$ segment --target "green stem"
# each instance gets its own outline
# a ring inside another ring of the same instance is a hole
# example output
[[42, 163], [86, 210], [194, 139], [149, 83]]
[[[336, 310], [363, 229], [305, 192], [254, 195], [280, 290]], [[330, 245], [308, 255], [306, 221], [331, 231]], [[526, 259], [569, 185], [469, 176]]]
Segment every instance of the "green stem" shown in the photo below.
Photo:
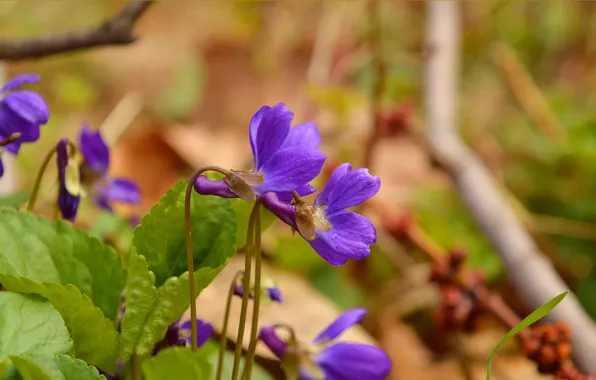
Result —
[[220, 343], [220, 347], [218, 361], [218, 363], [215, 380], [221, 380], [223, 370], [224, 354], [226, 350], [227, 335], [227, 331], [229, 322], [229, 318], [232, 300], [233, 299], [235, 286], [240, 277], [245, 275], [243, 271], [239, 271], [235, 276], [230, 286], [227, 298], [223, 325], [221, 333]]
[[216, 171], [225, 174], [225, 170], [217, 167], [210, 166], [206, 167], [200, 168], [190, 177], [187, 187], [185, 197], [185, 224], [186, 240], [187, 262], [189, 277], [189, 300], [191, 327], [191, 348], [193, 352], [197, 350], [197, 327], [196, 322], [197, 318], [196, 305], [196, 295], [194, 269], [194, 256], [192, 246], [191, 217], [191, 202], [193, 187], [194, 183], [199, 176], [206, 171]]
[[247, 235], [247, 240], [245, 258], [245, 266], [243, 282], [243, 293], [239, 324], [235, 350], [235, 355], [231, 380], [237, 380], [240, 366], [240, 359], [242, 351], [248, 305], [250, 286], [252, 255], [254, 251], [253, 242], [255, 227], [255, 217], [260, 207], [260, 202], [257, 200], [254, 205], [249, 219]]
[[248, 380], [251, 378], [257, 343], [258, 343], [258, 325], [260, 308], [261, 290], [261, 236], [260, 213], [260, 207], [257, 207], [254, 223], [255, 225], [254, 229], [255, 239], [254, 247], [255, 253], [255, 277], [254, 290], [253, 311], [251, 329], [251, 337], [243, 375], [243, 379]]
[[133, 354], [131, 358], [130, 365], [131, 365], [130, 370], [131, 368], [131, 380], [138, 380], [140, 379], [139, 374], [139, 367], [138, 369], [139, 364], [138, 359], [136, 354]]
[[58, 148], [56, 144], [46, 155], [38, 172], [34, 185], [28, 204], [27, 209], [28, 212], [33, 212], [40, 188], [42, 179], [52, 157]]

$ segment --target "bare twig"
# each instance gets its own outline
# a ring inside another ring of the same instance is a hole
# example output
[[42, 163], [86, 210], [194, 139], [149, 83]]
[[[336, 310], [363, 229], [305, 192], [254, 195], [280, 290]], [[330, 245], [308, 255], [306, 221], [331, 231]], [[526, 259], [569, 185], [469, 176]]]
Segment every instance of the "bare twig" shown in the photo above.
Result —
[[135, 1], [128, 4], [118, 13], [98, 27], [80, 30], [49, 36], [31, 39], [0, 41], [0, 59], [7, 60], [19, 60], [36, 58], [83, 49], [111, 45], [124, 45], [132, 43], [136, 40], [134, 33], [134, 26], [142, 14], [152, 5], [154, 1]]
[[[449, 172], [462, 198], [486, 235], [495, 247], [506, 267], [511, 282], [524, 296], [531, 308], [536, 308], [568, 289], [551, 264], [541, 253], [511, 209], [485, 167], [462, 141], [456, 131], [457, 85], [459, 74], [459, 3], [436, 1], [428, 4], [428, 21], [427, 40], [430, 55], [426, 70], [425, 98], [427, 115], [429, 143], [436, 157]], [[549, 318], [564, 321], [573, 326], [574, 360], [584, 371], [596, 373], [596, 363], [593, 359], [596, 348], [596, 328], [574, 295], [570, 294], [561, 305], [549, 314]]]

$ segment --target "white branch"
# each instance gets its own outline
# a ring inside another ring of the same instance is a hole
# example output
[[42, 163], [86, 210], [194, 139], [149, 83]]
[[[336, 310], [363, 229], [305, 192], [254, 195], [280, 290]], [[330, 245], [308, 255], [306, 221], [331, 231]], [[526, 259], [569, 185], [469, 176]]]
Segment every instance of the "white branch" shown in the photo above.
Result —
[[[460, 4], [452, 1], [438, 1], [428, 3], [427, 46], [430, 55], [426, 70], [425, 96], [429, 142], [434, 154], [450, 173], [461, 197], [486, 235], [490, 240], [504, 262], [510, 281], [523, 295], [530, 307], [537, 308], [557, 295], [565, 291], [567, 287], [548, 260], [543, 255], [508, 205], [498, 186], [482, 163], [462, 141], [457, 132], [457, 123], [460, 38]], [[573, 359], [582, 370], [596, 374], [596, 327], [572, 293], [548, 317], [567, 322], [573, 327]]]

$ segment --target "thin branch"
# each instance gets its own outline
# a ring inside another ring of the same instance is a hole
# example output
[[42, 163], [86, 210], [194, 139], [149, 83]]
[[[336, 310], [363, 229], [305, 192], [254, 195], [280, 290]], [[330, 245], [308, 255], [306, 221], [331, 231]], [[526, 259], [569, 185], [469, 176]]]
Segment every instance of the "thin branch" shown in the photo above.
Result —
[[128, 4], [117, 14], [97, 27], [89, 29], [77, 30], [51, 36], [28, 39], [0, 41], [0, 60], [19, 60], [37, 58], [78, 50], [109, 45], [126, 45], [132, 43], [136, 40], [134, 33], [134, 26], [143, 13], [155, 2], [151, 1], [136, 1]]
[[[461, 140], [456, 130], [457, 120], [456, 116], [459, 72], [460, 24], [459, 3], [438, 1], [428, 4], [427, 40], [430, 56], [426, 69], [425, 98], [427, 115], [429, 143], [437, 159], [449, 172], [461, 196], [482, 229], [500, 255], [506, 267], [510, 281], [525, 297], [525, 301], [534, 309], [568, 289], [549, 261], [545, 258], [513, 212], [487, 170], [479, 160]], [[596, 362], [593, 358], [596, 351], [596, 326], [585, 312], [574, 295], [570, 294], [562, 304], [549, 314], [548, 318], [568, 322], [573, 328], [574, 361], [586, 372], [596, 373]]]

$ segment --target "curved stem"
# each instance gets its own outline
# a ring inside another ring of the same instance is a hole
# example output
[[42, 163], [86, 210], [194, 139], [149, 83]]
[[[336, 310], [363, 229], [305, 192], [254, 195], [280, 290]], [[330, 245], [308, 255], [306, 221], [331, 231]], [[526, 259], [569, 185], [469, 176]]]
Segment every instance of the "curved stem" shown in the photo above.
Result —
[[252, 259], [252, 255], [254, 251], [253, 242], [255, 231], [254, 217], [260, 207], [260, 201], [257, 200], [254, 205], [249, 219], [247, 235], [247, 240], [245, 258], [245, 266], [243, 282], [243, 293], [238, 332], [236, 342], [234, 363], [231, 380], [237, 380], [240, 366], [240, 357], [241, 355], [245, 328], [250, 288], [250, 284]]
[[243, 377], [246, 380], [250, 379], [255, 356], [256, 348], [258, 341], [258, 326], [260, 306], [261, 290], [261, 237], [260, 214], [260, 205], [256, 205], [257, 209], [254, 218], [254, 225], [255, 241], [254, 245], [255, 255], [255, 275], [254, 290], [253, 311], [251, 329], [251, 336]]
[[0, 147], [3, 147], [13, 142], [16, 142], [21, 137], [21, 133], [17, 132], [15, 132], [13, 133], [7, 137], [1, 140], [0, 141]]
[[57, 145], [55, 145], [46, 155], [38, 172], [33, 188], [28, 204], [27, 209], [28, 212], [33, 212], [35, 205], [39, 192], [41, 186], [41, 182], [44, 174], [52, 157], [57, 150]]
[[191, 219], [191, 208], [190, 210], [192, 193], [194, 183], [199, 176], [206, 171], [216, 171], [226, 174], [225, 170], [217, 167], [210, 166], [199, 168], [189, 179], [185, 196], [185, 222], [186, 240], [187, 262], [189, 277], [189, 300], [191, 327], [191, 345], [192, 351], [197, 351], [197, 326], [196, 322], [197, 318], [196, 313], [196, 295], [194, 271], [194, 258], [192, 246]]
[[221, 380], [223, 372], [223, 368], [224, 354], [226, 350], [227, 332], [232, 299], [233, 299], [235, 286], [240, 277], [244, 275], [244, 271], [239, 271], [234, 277], [229, 289], [227, 297], [226, 306], [223, 325], [221, 333], [220, 343], [220, 347], [218, 361], [218, 363], [215, 380]]

